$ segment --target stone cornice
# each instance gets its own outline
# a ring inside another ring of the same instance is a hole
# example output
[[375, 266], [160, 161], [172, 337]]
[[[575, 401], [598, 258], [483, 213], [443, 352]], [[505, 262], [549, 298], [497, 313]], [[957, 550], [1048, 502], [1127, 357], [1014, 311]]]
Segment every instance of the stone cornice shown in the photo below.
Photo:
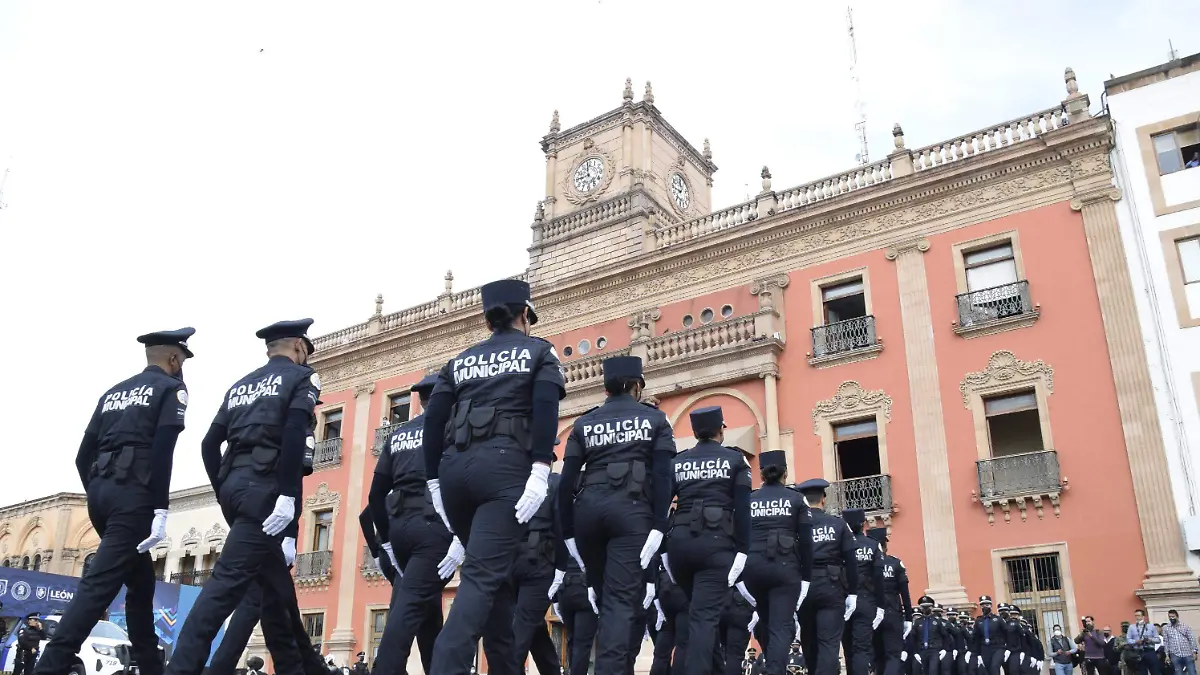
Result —
[[193, 510], [217, 505], [217, 497], [211, 486], [199, 486], [173, 492], [169, 496], [170, 509], [175, 510]]
[[0, 518], [6, 519], [40, 512], [57, 507], [68, 506], [86, 506], [86, 495], [79, 493], [70, 493], [64, 492], [3, 507], [0, 507]]

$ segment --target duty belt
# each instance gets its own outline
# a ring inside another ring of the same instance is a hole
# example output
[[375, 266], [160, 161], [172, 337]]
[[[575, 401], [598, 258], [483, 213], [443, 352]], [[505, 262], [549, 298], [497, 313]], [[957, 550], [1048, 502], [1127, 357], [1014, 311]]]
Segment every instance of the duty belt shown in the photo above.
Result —
[[253, 467], [257, 473], [266, 474], [273, 472], [276, 468], [280, 452], [279, 448], [272, 448], [264, 446], [230, 446], [222, 460], [218, 475], [220, 481], [224, 481], [229, 471], [239, 468]]
[[715, 529], [723, 531], [727, 535], [732, 536], [734, 531], [732, 512], [722, 507], [714, 506], [704, 507], [704, 499], [693, 502], [689, 510], [685, 512], [676, 511], [673, 526], [689, 526], [693, 534], [698, 534], [705, 529]]
[[144, 486], [148, 486], [151, 478], [151, 449], [147, 447], [125, 446], [116, 450], [98, 453], [90, 471], [92, 477], [114, 478], [118, 483], [125, 483], [132, 478]]
[[768, 531], [765, 540], [751, 542], [749, 551], [755, 553], [763, 553], [768, 559], [773, 560], [781, 554], [791, 557], [795, 556], [795, 534], [787, 530], [777, 528]]
[[537, 562], [539, 557], [543, 557], [548, 560], [552, 559], [554, 544], [553, 540], [548, 536], [549, 532], [545, 532], [538, 530], [531, 530], [524, 543], [525, 550], [524, 552], [530, 563]]
[[451, 420], [447, 427], [447, 439], [458, 451], [464, 451], [470, 448], [472, 444], [498, 436], [507, 436], [513, 438], [523, 449], [530, 450], [532, 445], [529, 416], [525, 415], [499, 411], [494, 407], [485, 407], [473, 406], [471, 401], [468, 399], [457, 402], [451, 410]]
[[583, 481], [583, 486], [596, 486], [605, 485], [614, 489], [625, 488], [631, 497], [643, 497], [646, 484], [646, 464], [640, 460], [629, 462], [611, 462], [603, 466], [590, 467]]

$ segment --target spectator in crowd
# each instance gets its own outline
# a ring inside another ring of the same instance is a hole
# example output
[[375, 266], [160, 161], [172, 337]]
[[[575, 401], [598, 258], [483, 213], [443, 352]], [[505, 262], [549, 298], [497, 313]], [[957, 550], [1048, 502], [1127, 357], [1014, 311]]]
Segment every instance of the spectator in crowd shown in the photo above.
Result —
[[1053, 625], [1053, 632], [1050, 642], [1048, 652], [1052, 659], [1056, 675], [1071, 675], [1073, 668], [1073, 656], [1076, 652], [1076, 646], [1069, 638], [1064, 635], [1060, 625]]
[[1193, 154], [1191, 159], [1186, 163], [1185, 168], [1193, 168], [1200, 167], [1200, 151]]
[[1130, 627], [1128, 635], [1128, 646], [1134, 653], [1131, 660], [1136, 660], [1135, 671], [1139, 675], [1162, 675], [1157, 648], [1160, 643], [1159, 633], [1155, 626], [1146, 620], [1146, 614], [1144, 610], [1139, 609], [1135, 611], [1135, 623]]
[[1197, 675], [1195, 662], [1197, 653], [1197, 641], [1190, 627], [1180, 622], [1177, 610], [1171, 610], [1168, 614], [1169, 623], [1163, 626], [1162, 636], [1166, 653], [1175, 675]]
[[1119, 674], [1120, 656], [1117, 646], [1117, 638], [1112, 635], [1112, 631], [1110, 626], [1105, 626], [1102, 630], [1105, 639], [1104, 652], [1104, 656], [1108, 664], [1110, 675]]
[[1085, 616], [1083, 622], [1083, 630], [1073, 641], [1078, 645], [1083, 657], [1082, 665], [1085, 675], [1110, 675], [1109, 661], [1106, 655], [1106, 647], [1109, 640], [1101, 631], [1097, 629], [1092, 616]]

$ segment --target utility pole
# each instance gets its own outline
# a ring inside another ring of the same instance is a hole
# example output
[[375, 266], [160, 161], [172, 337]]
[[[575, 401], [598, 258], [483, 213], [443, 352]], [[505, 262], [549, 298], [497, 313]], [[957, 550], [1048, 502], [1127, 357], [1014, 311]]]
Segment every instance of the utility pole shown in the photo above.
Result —
[[860, 83], [857, 70], [857, 54], [852, 13], [852, 7], [848, 5], [846, 14], [850, 51], [850, 76], [854, 87], [855, 103], [854, 103], [857, 120], [854, 125], [859, 144], [859, 151], [856, 158], [859, 165], [869, 164], [869, 157], [867, 143], [865, 105], [862, 99]]

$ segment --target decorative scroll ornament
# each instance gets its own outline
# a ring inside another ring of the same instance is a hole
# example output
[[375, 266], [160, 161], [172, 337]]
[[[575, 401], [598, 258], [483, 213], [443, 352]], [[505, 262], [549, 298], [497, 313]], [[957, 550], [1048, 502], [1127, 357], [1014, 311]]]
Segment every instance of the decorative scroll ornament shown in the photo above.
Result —
[[869, 391], [865, 390], [857, 381], [848, 381], [841, 384], [834, 396], [830, 399], [817, 402], [812, 413], [812, 418], [814, 422], [814, 433], [819, 433], [822, 419], [828, 416], [861, 409], [865, 412], [882, 409], [886, 420], [890, 420], [892, 400], [883, 390]]
[[1030, 362], [1020, 360], [1011, 351], [1001, 350], [992, 354], [988, 361], [987, 367], [983, 371], [968, 373], [960, 383], [960, 390], [964, 406], [969, 407], [971, 391], [981, 388], [1017, 380], [1042, 378], [1045, 382], [1047, 393], [1053, 393], [1054, 377], [1053, 368], [1041, 360]]

